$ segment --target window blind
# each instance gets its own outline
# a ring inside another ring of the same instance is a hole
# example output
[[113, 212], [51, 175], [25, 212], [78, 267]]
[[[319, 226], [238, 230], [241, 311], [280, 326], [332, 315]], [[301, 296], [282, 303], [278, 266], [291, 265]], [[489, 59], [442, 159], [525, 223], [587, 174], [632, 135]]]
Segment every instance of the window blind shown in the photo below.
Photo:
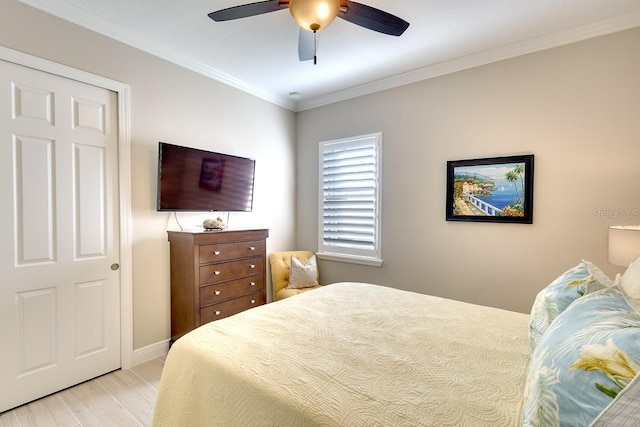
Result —
[[367, 137], [324, 144], [321, 164], [322, 168], [321, 245], [324, 251], [379, 258], [378, 219], [379, 134]]

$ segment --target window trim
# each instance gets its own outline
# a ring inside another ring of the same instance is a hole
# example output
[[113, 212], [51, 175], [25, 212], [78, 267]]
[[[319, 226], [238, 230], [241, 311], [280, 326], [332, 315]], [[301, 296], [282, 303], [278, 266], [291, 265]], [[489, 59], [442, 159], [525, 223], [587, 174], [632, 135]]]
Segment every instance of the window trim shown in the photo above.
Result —
[[[320, 142], [319, 147], [318, 166], [318, 186], [319, 190], [318, 197], [318, 249], [316, 254], [318, 258], [335, 261], [374, 266], [381, 266], [383, 262], [382, 257], [382, 235], [381, 231], [382, 215], [381, 187], [382, 183], [382, 132]], [[375, 216], [374, 221], [374, 249], [367, 254], [357, 253], [350, 253], [341, 249], [324, 245], [324, 181], [323, 177], [324, 163], [324, 154], [328, 146], [337, 145], [345, 146], [362, 144], [370, 141], [376, 151], [376, 169], [374, 201]]]

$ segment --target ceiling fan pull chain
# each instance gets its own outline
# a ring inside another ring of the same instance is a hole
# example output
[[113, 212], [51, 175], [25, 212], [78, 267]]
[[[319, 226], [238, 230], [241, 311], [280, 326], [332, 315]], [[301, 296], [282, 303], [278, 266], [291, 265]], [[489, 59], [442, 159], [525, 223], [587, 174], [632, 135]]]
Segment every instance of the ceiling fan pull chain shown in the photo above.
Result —
[[317, 65], [317, 30], [315, 30], [313, 31], [314, 35], [314, 65]]

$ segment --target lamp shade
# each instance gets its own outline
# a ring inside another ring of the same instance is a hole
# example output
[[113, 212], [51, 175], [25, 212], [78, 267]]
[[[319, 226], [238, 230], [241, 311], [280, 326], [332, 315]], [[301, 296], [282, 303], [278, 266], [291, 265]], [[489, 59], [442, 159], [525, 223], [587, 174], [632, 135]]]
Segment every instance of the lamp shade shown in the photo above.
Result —
[[289, 5], [290, 12], [301, 28], [310, 31], [315, 31], [326, 28], [332, 22], [339, 12], [340, 4], [340, 0], [290, 0]]
[[634, 260], [640, 256], [640, 226], [609, 226], [608, 245], [608, 258], [609, 262], [615, 265], [625, 266], [629, 266]]

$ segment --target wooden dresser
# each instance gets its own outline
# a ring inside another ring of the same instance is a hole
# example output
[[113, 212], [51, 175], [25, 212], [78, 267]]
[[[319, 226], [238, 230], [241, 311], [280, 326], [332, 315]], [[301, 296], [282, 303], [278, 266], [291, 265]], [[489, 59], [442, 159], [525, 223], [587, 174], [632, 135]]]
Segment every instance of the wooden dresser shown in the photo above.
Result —
[[168, 231], [170, 246], [171, 310], [171, 343], [186, 333], [206, 323], [232, 315], [253, 307], [266, 303], [266, 240], [269, 230], [263, 229], [256, 230], [180, 232]]

